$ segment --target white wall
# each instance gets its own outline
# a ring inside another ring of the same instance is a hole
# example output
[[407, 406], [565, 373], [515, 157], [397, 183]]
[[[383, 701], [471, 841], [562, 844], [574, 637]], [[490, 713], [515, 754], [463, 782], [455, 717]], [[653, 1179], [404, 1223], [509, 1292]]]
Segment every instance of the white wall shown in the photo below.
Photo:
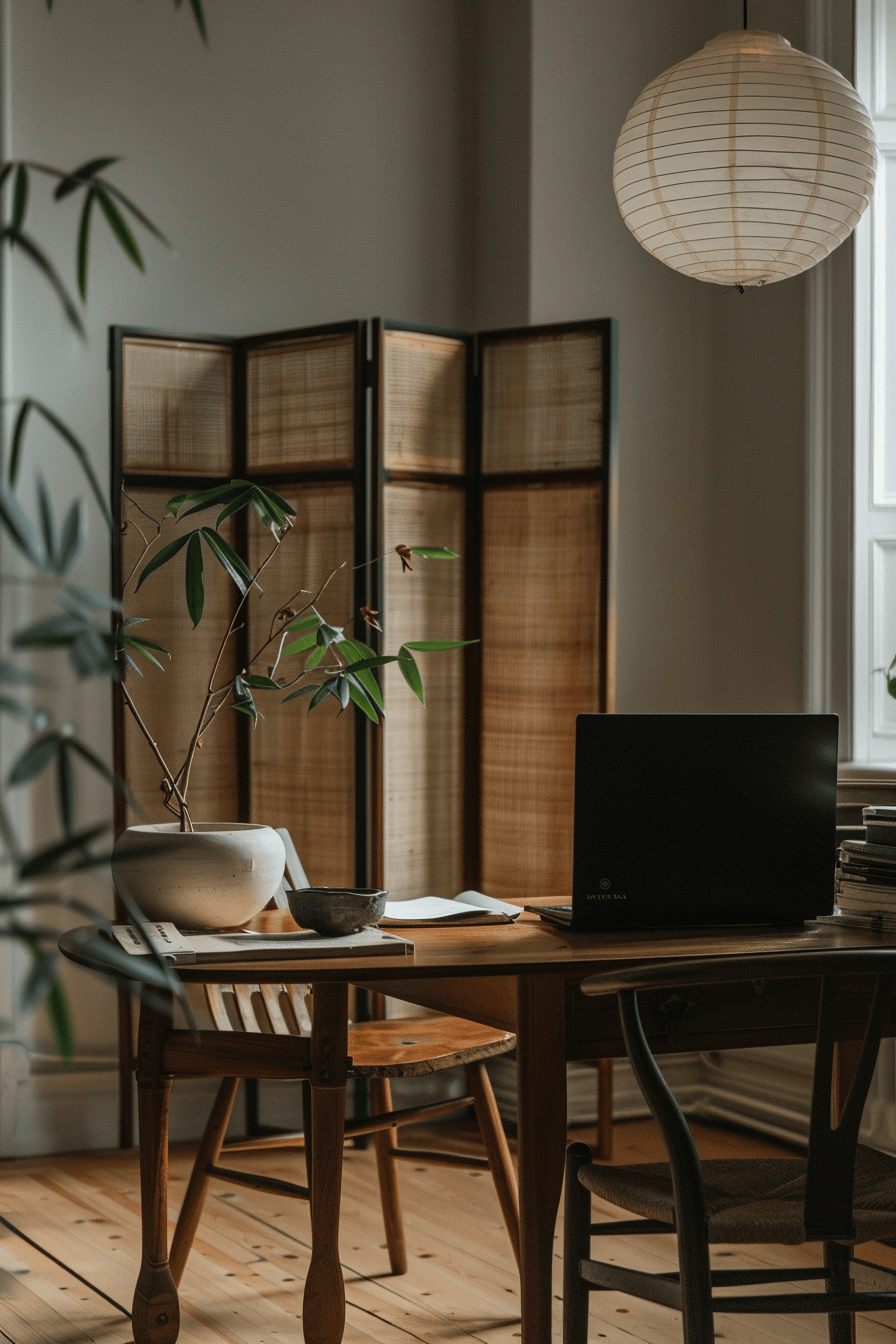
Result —
[[[611, 188], [612, 152], [624, 116], [645, 82], [741, 18], [738, 0], [247, 0], [205, 0], [211, 47], [203, 49], [187, 6], [131, 0], [57, 0], [52, 16], [35, 0], [7, 0], [7, 152], [69, 167], [105, 151], [127, 156], [112, 175], [174, 240], [174, 254], [145, 239], [146, 277], [132, 270], [95, 217], [86, 347], [64, 330], [55, 301], [20, 259], [10, 268], [11, 341], [5, 360], [9, 393], [32, 392], [50, 401], [89, 443], [102, 478], [107, 464], [105, 329], [112, 322], [197, 332], [239, 333], [377, 314], [435, 324], [483, 327], [613, 315], [620, 323], [620, 452], [618, 486], [617, 703], [619, 710], [791, 710], [802, 706], [804, 285], [796, 280], [742, 296], [682, 278], [645, 254], [621, 223]], [[77, 206], [51, 207], [43, 187], [35, 190], [34, 226], [65, 275], [72, 277]], [[109, 994], [78, 982], [75, 996], [79, 1049], [91, 1055], [114, 1049]], [[802, 43], [802, 0], [751, 0], [750, 21]], [[92, 686], [61, 706], [93, 740], [107, 742], [108, 700]], [[84, 489], [56, 442], [34, 437], [31, 464], [43, 453], [59, 500]], [[105, 548], [97, 525], [89, 576], [105, 582]], [[45, 1031], [23, 1023], [19, 1033], [45, 1049]], [[16, 602], [2, 595], [5, 629], [17, 619]], [[107, 802], [96, 793], [88, 815], [102, 815]]]

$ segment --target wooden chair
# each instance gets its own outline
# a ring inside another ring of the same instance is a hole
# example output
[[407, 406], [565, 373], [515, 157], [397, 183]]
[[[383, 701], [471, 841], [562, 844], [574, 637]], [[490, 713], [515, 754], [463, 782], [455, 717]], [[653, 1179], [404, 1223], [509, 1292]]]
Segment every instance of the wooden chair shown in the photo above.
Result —
[[[346, 1139], [372, 1133], [390, 1266], [394, 1274], [406, 1273], [407, 1261], [396, 1166], [397, 1159], [489, 1169], [515, 1256], [519, 1265], [519, 1214], [515, 1172], [484, 1061], [514, 1049], [514, 1035], [448, 1015], [386, 1019], [382, 996], [375, 995], [373, 1020], [350, 1026], [347, 1050], [352, 1061], [350, 1076], [370, 1080], [372, 1116], [345, 1122]], [[210, 1181], [214, 1178], [303, 1200], [312, 1197], [307, 1186], [219, 1165], [222, 1154], [290, 1147], [305, 1148], [308, 1172], [313, 1135], [306, 1130], [223, 1142], [240, 1080], [236, 1077], [224, 1077], [201, 1140], [172, 1241], [169, 1264], [175, 1283], [179, 1284], [197, 1229]], [[311, 1029], [308, 1000], [313, 1008], [313, 994], [306, 985], [205, 985], [207, 1004], [212, 1021], [222, 1037], [245, 1032], [308, 1036]], [[474, 1106], [487, 1158], [401, 1147], [397, 1141], [398, 1127], [453, 1113]], [[467, 1096], [393, 1110], [390, 1079], [420, 1077], [462, 1065], [466, 1071]], [[287, 880], [295, 887], [309, 885], [288, 832], [280, 830], [287, 852]], [[310, 1106], [303, 1106], [306, 1119], [310, 1114]]]
[[[827, 1313], [831, 1344], [852, 1344], [855, 1312], [896, 1308], [896, 1275], [854, 1259], [850, 1249], [855, 1243], [896, 1239], [896, 1159], [858, 1144], [859, 1126], [882, 1035], [896, 1033], [896, 947], [722, 958], [717, 961], [641, 966], [584, 980], [582, 990], [589, 995], [616, 993], [629, 1060], [664, 1139], [669, 1163], [610, 1167], [594, 1164], [586, 1144], [572, 1144], [567, 1153], [564, 1264], [564, 1344], [586, 1344], [589, 1292], [616, 1290], [681, 1311], [684, 1344], [711, 1344], [714, 1338], [713, 1312]], [[818, 1002], [818, 1020], [809, 1140], [806, 1157], [699, 1161], [688, 1126], [656, 1064], [644, 1027], [654, 1031], [670, 1000], [687, 1015], [700, 1012], [700, 985], [732, 983], [734, 993], [773, 992], [783, 988], [767, 982], [799, 978], [802, 1001]], [[822, 1241], [824, 1263], [811, 1269], [711, 1270], [709, 1248], [712, 1243], [796, 1244]], [[591, 1235], [622, 1236], [663, 1232], [677, 1234], [679, 1271], [657, 1274], [591, 1259]], [[839, 1108], [834, 1040], [845, 1024], [865, 1031], [846, 1100]], [[823, 1280], [824, 1291], [719, 1296], [713, 1289], [799, 1281]], [[638, 1216], [632, 1220], [591, 1222], [592, 1194]]]

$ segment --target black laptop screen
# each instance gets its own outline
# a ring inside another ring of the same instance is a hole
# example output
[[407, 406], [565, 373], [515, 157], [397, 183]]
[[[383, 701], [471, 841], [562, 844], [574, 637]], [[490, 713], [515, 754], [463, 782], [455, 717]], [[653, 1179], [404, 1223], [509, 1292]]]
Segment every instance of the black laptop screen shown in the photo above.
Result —
[[576, 734], [573, 927], [603, 929], [716, 926], [735, 924], [794, 925], [833, 908], [838, 717], [831, 715], [588, 715], [579, 715]]

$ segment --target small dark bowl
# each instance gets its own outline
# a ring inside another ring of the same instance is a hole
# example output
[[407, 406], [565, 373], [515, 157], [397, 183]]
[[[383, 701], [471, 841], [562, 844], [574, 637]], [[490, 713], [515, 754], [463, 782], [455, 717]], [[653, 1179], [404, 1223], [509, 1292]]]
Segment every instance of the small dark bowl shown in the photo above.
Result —
[[341, 937], [359, 931], [365, 927], [376, 923], [384, 913], [387, 891], [380, 889], [312, 887], [287, 892], [290, 911], [297, 924], [304, 928], [313, 930], [326, 937]]

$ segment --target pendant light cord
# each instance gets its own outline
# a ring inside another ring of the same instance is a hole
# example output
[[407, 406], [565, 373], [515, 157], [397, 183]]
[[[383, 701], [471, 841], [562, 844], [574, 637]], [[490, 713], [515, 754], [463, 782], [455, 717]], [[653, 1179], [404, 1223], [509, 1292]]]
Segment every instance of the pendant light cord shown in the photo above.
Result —
[[743, 7], [743, 27], [746, 32], [748, 25], [748, 0], [744, 0]]

